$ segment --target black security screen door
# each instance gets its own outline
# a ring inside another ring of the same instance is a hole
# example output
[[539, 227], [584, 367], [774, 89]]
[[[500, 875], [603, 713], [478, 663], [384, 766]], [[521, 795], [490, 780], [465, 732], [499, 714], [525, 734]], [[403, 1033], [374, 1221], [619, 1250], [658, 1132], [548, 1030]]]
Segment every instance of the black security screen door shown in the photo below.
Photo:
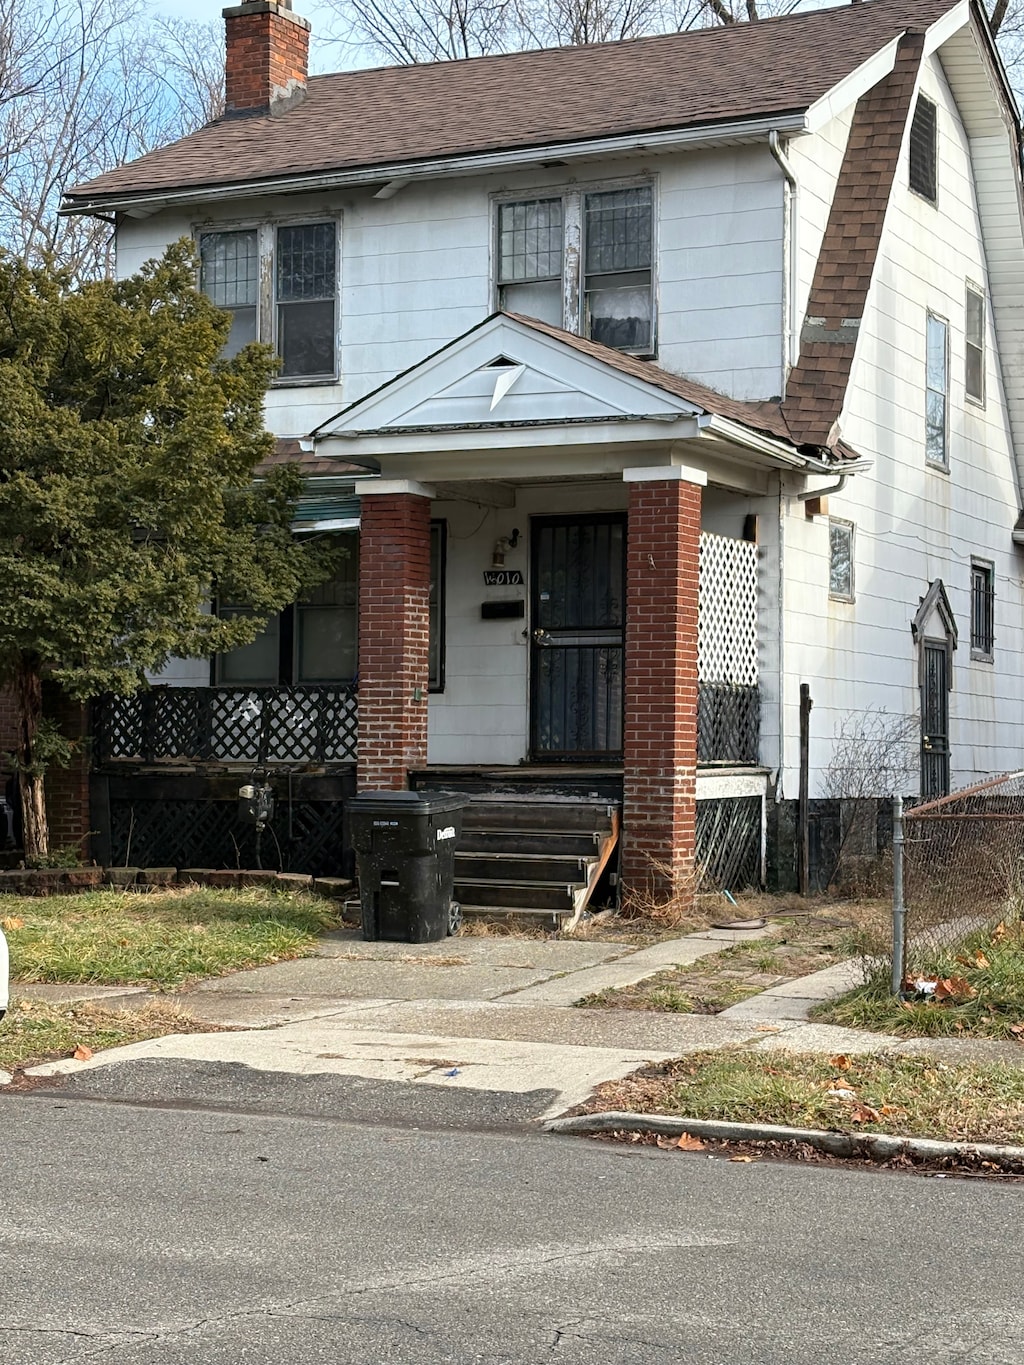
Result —
[[922, 672], [922, 762], [921, 795], [926, 800], [948, 794], [950, 782], [949, 726], [949, 658], [946, 643], [923, 643]]
[[533, 519], [532, 530], [531, 752], [534, 759], [619, 759], [622, 751], [624, 602], [625, 596], [625, 516], [609, 515]]

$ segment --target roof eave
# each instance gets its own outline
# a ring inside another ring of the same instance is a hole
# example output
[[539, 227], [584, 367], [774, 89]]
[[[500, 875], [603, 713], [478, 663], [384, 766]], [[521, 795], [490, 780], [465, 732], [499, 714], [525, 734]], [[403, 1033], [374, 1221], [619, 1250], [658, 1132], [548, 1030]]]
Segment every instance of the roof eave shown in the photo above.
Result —
[[503, 150], [404, 162], [375, 163], [344, 169], [161, 190], [152, 189], [131, 194], [117, 191], [82, 196], [70, 191], [60, 212], [65, 215], [119, 212], [143, 218], [172, 205], [210, 203], [285, 193], [314, 192], [402, 179], [421, 180], [467, 176], [490, 171], [509, 170], [536, 163], [538, 159], [574, 161], [631, 151], [665, 152], [729, 142], [758, 141], [773, 131], [793, 136], [808, 132], [806, 110], [800, 109], [767, 116], [654, 131], [641, 131], [569, 142], [543, 143]]

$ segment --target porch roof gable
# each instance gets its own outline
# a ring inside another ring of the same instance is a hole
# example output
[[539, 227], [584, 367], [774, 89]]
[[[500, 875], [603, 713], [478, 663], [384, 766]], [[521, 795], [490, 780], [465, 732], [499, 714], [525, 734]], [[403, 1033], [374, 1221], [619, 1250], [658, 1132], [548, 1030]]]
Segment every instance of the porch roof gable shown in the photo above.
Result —
[[744, 403], [719, 394], [706, 386], [531, 318], [498, 312], [323, 423], [310, 434], [312, 439], [400, 436], [408, 433], [611, 423], [665, 423], [688, 422], [692, 429], [717, 416], [788, 444], [789, 434], [777, 403]]

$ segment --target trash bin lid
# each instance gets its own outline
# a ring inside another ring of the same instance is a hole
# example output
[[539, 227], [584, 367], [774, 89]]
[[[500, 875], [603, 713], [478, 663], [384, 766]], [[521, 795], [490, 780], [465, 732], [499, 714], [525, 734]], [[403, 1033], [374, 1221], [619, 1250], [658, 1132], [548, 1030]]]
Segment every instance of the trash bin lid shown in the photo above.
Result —
[[448, 793], [395, 790], [363, 792], [351, 798], [348, 803], [350, 811], [401, 814], [417, 816], [458, 810], [469, 804], [468, 797]]

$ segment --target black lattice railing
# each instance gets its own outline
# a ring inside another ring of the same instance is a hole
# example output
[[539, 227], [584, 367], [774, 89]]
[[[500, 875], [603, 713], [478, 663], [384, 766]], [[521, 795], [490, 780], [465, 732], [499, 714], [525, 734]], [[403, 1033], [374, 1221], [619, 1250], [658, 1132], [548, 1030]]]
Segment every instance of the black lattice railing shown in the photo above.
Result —
[[[257, 865], [254, 827], [239, 821], [237, 803], [206, 799], [130, 800], [122, 798], [110, 801], [109, 816], [110, 861], [115, 865], [218, 868], [253, 867]], [[280, 788], [274, 814], [260, 841], [259, 859], [263, 868], [308, 873], [315, 876], [352, 876], [351, 857], [346, 851], [344, 802], [337, 800], [288, 800]]]
[[698, 761], [702, 763], [726, 762], [753, 766], [759, 762], [760, 717], [760, 692], [758, 686], [727, 683], [699, 682], [698, 687]]
[[357, 733], [357, 700], [354, 686], [311, 685], [288, 687], [156, 687], [130, 697], [106, 696], [95, 703], [93, 719], [94, 764], [101, 767], [111, 763], [217, 763], [262, 766], [323, 765], [355, 761]]

